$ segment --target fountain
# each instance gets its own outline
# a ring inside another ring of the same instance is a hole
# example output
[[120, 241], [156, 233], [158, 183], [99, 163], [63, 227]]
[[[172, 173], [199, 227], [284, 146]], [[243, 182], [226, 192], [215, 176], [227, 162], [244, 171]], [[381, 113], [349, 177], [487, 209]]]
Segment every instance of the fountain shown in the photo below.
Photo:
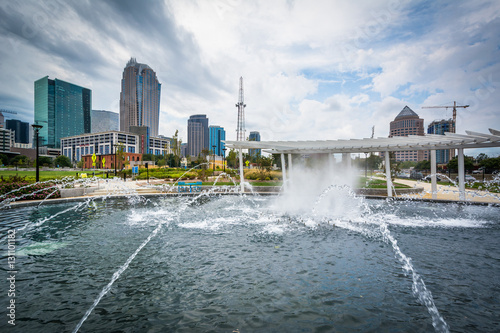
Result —
[[[248, 332], [344, 331], [479, 332], [498, 330], [499, 297], [498, 266], [500, 247], [499, 207], [414, 201], [376, 200], [357, 197], [352, 190], [352, 176], [338, 173], [319, 177], [309, 171], [308, 176], [295, 165], [287, 193], [274, 197], [263, 197], [252, 193], [225, 195], [206, 190], [193, 196], [172, 194], [146, 198], [128, 191], [126, 196], [112, 199], [109, 195], [86, 198], [76, 202], [45, 203], [14, 208], [3, 207], [0, 226], [4, 250], [0, 264], [7, 277], [15, 275], [15, 296], [3, 292], [0, 301], [8, 313], [0, 323], [1, 331], [15, 323], [15, 329], [21, 332], [195, 331]], [[13, 299], [16, 309], [8, 309]], [[118, 188], [122, 180], [115, 179]]]

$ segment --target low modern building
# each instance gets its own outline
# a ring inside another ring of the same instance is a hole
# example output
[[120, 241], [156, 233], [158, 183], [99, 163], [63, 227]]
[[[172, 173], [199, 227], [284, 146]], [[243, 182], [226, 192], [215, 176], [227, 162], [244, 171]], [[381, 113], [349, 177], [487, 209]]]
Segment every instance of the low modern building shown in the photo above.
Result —
[[125, 153], [136, 154], [151, 153], [157, 155], [163, 155], [171, 153], [169, 138], [145, 138], [141, 135], [133, 133], [128, 133], [117, 131], [108, 131], [108, 132], [84, 134], [61, 139], [61, 153], [65, 156], [69, 157], [73, 162], [77, 162], [81, 160], [83, 156], [95, 154], [98, 155], [105, 155], [114, 154], [116, 147], [123, 147]]
[[84, 134], [61, 139], [61, 151], [62, 155], [69, 157], [73, 162], [77, 162], [81, 160], [82, 156], [96, 154], [103, 155], [114, 154], [114, 147], [122, 145], [127, 153], [139, 153], [139, 148], [138, 135], [116, 131], [108, 131], [108, 132]]
[[149, 140], [149, 147], [148, 147], [150, 154], [157, 155], [161, 155], [165, 156], [172, 153], [171, 146], [171, 138], [165, 137], [150, 137]]
[[3, 152], [10, 152], [12, 146], [14, 142], [14, 135], [13, 131], [7, 129], [1, 128], [0, 129], [0, 151]]

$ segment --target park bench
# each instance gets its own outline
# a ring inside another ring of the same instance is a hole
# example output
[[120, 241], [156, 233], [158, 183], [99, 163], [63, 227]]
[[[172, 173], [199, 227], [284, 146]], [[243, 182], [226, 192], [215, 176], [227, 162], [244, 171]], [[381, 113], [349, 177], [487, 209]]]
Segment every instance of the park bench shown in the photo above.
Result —
[[188, 188], [189, 190], [189, 192], [197, 192], [201, 191], [202, 182], [187, 183], [185, 182], [178, 182], [178, 192], [188, 192]]

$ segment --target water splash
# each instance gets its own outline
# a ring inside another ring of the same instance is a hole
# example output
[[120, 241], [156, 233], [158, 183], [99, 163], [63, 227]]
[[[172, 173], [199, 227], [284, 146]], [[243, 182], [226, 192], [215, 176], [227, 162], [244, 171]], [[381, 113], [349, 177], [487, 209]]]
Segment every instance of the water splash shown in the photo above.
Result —
[[108, 293], [114, 283], [129, 266], [134, 259], [137, 255], [150, 241], [161, 229], [164, 223], [159, 223], [157, 227], [153, 231], [139, 247], [130, 256], [127, 260], [113, 275], [111, 280], [102, 290], [91, 306], [87, 311], [83, 317], [79, 322], [73, 331], [73, 333], [77, 333], [85, 321], [99, 303], [104, 296]]
[[449, 332], [449, 327], [442, 316], [440, 314], [435, 304], [431, 293], [427, 288], [423, 279], [416, 271], [411, 262], [411, 259], [403, 253], [397, 244], [397, 240], [390, 233], [386, 223], [382, 223], [380, 227], [385, 242], [391, 245], [398, 259], [403, 265], [402, 267], [405, 275], [411, 274], [413, 283], [412, 286], [412, 290], [415, 297], [419, 300], [421, 304], [425, 305], [431, 317], [433, 326], [437, 332]]
[[[158, 223], [157, 227], [153, 230], [143, 243], [131, 254], [127, 260], [112, 276], [110, 281], [102, 290], [91, 306], [79, 322], [73, 331], [75, 333], [79, 330], [88, 317], [99, 303], [104, 296], [108, 293], [114, 283], [129, 266], [138, 254], [158, 233], [162, 229], [163, 225], [176, 218], [172, 216], [166, 220], [162, 220]], [[202, 192], [196, 196], [191, 200], [186, 201], [185, 203], [180, 205], [176, 215], [177, 219], [181, 216], [181, 214], [191, 203], [195, 201], [202, 196], [208, 195], [207, 192]]]
[[[412, 278], [412, 291], [414, 296], [418, 299], [420, 303], [426, 307], [431, 317], [433, 326], [437, 332], [449, 332], [449, 327], [439, 312], [433, 300], [432, 293], [428, 290], [422, 277], [416, 271], [411, 262], [411, 259], [403, 253], [397, 244], [397, 240], [392, 236], [385, 222], [381, 222], [379, 226], [383, 241], [391, 245], [396, 257], [401, 263], [405, 275], [411, 274]], [[358, 199], [353, 190], [347, 185], [341, 186], [333, 184], [327, 187], [318, 197], [311, 212], [312, 217], [317, 217], [317, 208], [324, 198], [334, 190], [340, 190], [345, 191], [350, 199], [355, 201], [359, 200], [361, 209], [361, 216], [373, 216], [373, 212], [363, 198]], [[338, 220], [336, 225], [366, 235], [374, 236], [366, 228], [356, 225], [350, 221], [346, 221], [345, 215], [342, 220]]]

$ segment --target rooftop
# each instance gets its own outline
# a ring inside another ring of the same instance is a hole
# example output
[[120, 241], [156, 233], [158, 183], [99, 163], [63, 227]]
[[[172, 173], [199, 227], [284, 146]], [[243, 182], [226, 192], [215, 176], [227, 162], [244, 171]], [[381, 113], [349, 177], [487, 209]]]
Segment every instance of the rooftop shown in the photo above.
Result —
[[400, 113], [396, 116], [395, 120], [398, 120], [404, 118], [419, 118], [418, 114], [417, 114], [407, 106], [405, 106]]

